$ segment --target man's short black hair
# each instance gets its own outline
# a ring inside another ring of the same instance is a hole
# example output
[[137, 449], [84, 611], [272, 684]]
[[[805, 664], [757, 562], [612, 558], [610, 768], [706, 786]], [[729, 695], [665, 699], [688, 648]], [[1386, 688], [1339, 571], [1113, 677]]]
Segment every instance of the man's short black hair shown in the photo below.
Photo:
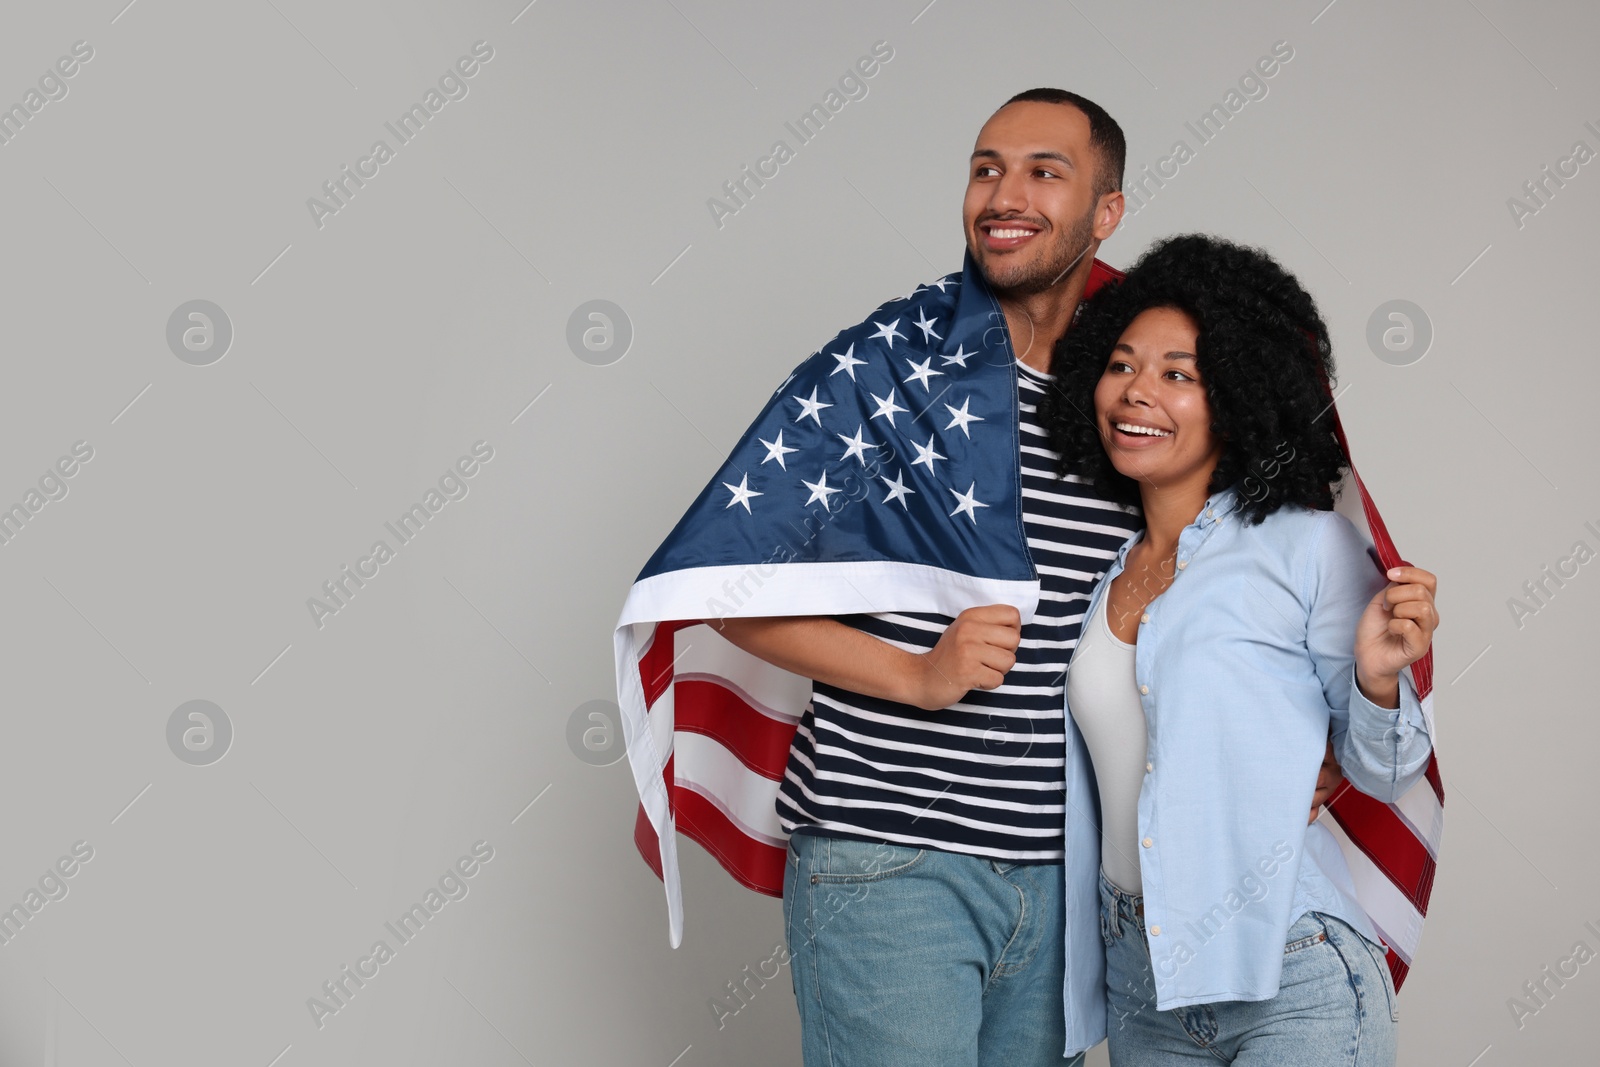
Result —
[[1090, 127], [1090, 146], [1098, 152], [1099, 160], [1093, 191], [1096, 198], [1121, 189], [1126, 159], [1126, 141], [1122, 129], [1103, 107], [1077, 93], [1053, 88], [1041, 87], [1019, 93], [1008, 100], [1004, 106], [1019, 102], [1039, 102], [1070, 105], [1078, 109], [1088, 120]]

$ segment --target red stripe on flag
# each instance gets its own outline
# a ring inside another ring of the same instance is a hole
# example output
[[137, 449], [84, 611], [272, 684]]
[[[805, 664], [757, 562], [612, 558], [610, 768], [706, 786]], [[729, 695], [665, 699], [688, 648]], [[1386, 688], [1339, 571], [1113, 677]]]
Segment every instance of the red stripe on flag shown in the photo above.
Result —
[[675, 660], [673, 635], [680, 629], [699, 624], [698, 620], [670, 620], [656, 624], [649, 646], [641, 656], [638, 666], [647, 709], [653, 705], [659, 697], [671, 687]]
[[1094, 258], [1090, 273], [1085, 285], [1084, 296], [1086, 298], [1092, 295], [1103, 285], [1109, 282], [1121, 282], [1125, 276], [1124, 272], [1114, 268]]
[[796, 728], [795, 723], [776, 720], [752, 707], [735, 692], [712, 681], [686, 677], [677, 683], [675, 725], [678, 730], [695, 732], [714, 739], [735, 755], [749, 770], [775, 781], [782, 780]]
[[[678, 831], [697, 842], [709, 852], [728, 873], [749, 889], [775, 897], [782, 897], [787, 850], [756, 840], [746, 835], [715, 806], [692, 790], [674, 788], [673, 792]], [[636, 816], [634, 839], [636, 848], [659, 880], [663, 878], [659, 850], [659, 841], [641, 803]]]
[[[1324, 379], [1324, 389], [1329, 395], [1329, 410], [1332, 416], [1334, 434], [1344, 454], [1357, 489], [1365, 518], [1383, 569], [1409, 565], [1400, 555], [1355, 465], [1329, 383]], [[1419, 699], [1428, 696], [1433, 686], [1433, 650], [1431, 646], [1411, 668]], [[1438, 789], [1442, 801], [1442, 785]]]
[[1425, 775], [1427, 780], [1432, 787], [1441, 805], [1444, 801], [1444, 790], [1440, 773], [1438, 769], [1437, 760], [1435, 754], [1430, 754], [1430, 760]]
[[710, 801], [693, 790], [680, 788], [675, 794], [679, 831], [705, 847], [732, 876], [749, 889], [771, 896], [782, 896], [787, 849], [753, 839], [747, 835]]
[[[637, 815], [634, 834], [636, 846], [658, 878], [665, 881], [660, 856], [660, 841], [641, 801]], [[676, 817], [678, 790], [676, 785], [674, 757], [670, 755], [663, 771], [663, 776], [670, 817]]]
[[[679, 787], [674, 780], [674, 762], [670, 757], [664, 773], [670, 809], [679, 832], [700, 844], [716, 859], [726, 871], [747, 888], [768, 895], [781, 897], [787, 849], [752, 838], [711, 802], [693, 790]], [[641, 802], [636, 815], [634, 836], [635, 846], [658, 879], [663, 879], [659, 840]]]
[[658, 879], [664, 880], [660, 856], [659, 840], [649, 819], [642, 802], [637, 811], [634, 833], [634, 842], [642, 857]]
[[1386, 956], [1386, 961], [1389, 967], [1396, 993], [1398, 993], [1410, 969], [1393, 949], [1387, 949]]
[[1408, 824], [1387, 805], [1352, 788], [1346, 788], [1328, 808], [1348, 837], [1389, 879], [1407, 898], [1419, 912], [1425, 912], [1434, 876], [1435, 864], [1423, 843]]

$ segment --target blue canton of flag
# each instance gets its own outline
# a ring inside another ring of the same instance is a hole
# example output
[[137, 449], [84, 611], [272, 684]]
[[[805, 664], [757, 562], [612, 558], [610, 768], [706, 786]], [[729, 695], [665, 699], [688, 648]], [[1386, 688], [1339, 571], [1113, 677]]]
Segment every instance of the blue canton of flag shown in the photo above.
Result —
[[[804, 361], [778, 389], [683, 519], [645, 566], [640, 580], [688, 567], [799, 563], [864, 564], [873, 562], [935, 568], [978, 579], [1035, 584], [1036, 578], [1021, 531], [1015, 362], [998, 305], [974, 270], [939, 279], [883, 306]], [[742, 613], [747, 595], [737, 590], [701, 605], [705, 617]], [[749, 615], [795, 614], [767, 603], [750, 602]], [[867, 610], [872, 597], [864, 589], [847, 610]], [[1000, 600], [1022, 604], [1029, 599], [1021, 588]], [[872, 574], [859, 569], [838, 571], [847, 580]]]

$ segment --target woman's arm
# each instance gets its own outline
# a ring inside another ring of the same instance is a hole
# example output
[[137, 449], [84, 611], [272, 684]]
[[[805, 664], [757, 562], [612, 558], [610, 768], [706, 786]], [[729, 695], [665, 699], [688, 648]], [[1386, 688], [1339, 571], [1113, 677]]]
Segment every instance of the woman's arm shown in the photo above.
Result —
[[1346, 779], [1360, 791], [1389, 803], [1399, 798], [1425, 773], [1433, 747], [1408, 666], [1426, 651], [1437, 619], [1432, 603], [1433, 575], [1414, 568], [1399, 571], [1403, 585], [1390, 585], [1374, 565], [1359, 534], [1348, 520], [1330, 511], [1313, 541], [1309, 572], [1307, 644], [1331, 711], [1333, 745]]

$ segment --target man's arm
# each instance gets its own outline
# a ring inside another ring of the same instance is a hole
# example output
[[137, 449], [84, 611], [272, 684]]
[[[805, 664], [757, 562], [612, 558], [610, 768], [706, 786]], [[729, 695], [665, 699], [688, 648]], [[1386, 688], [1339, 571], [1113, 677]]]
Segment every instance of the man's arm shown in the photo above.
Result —
[[1014, 664], [1020, 637], [1020, 614], [1009, 605], [986, 605], [961, 611], [928, 653], [911, 653], [827, 616], [710, 619], [704, 621], [740, 649], [794, 674], [863, 695], [890, 700], [932, 711], [949, 707], [975, 688], [993, 689]]

